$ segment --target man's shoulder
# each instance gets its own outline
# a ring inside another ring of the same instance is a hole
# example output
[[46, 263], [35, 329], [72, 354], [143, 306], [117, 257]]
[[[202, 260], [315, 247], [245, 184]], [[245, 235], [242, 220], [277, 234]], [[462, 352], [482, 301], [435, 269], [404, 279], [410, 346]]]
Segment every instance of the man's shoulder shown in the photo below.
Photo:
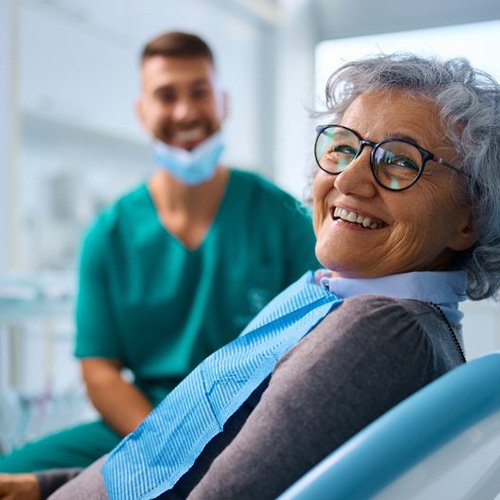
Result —
[[114, 201], [102, 210], [95, 219], [91, 229], [104, 231], [111, 230], [123, 221], [135, 216], [141, 208], [147, 207], [150, 200], [145, 183], [142, 183], [120, 196]]
[[118, 197], [109, 207], [110, 210], [119, 210], [132, 205], [133, 206], [144, 203], [149, 202], [149, 196], [147, 186], [143, 181], [141, 183]]
[[291, 196], [275, 184], [269, 179], [260, 173], [233, 168], [230, 169], [233, 183], [239, 187], [245, 189], [252, 189], [250, 188], [258, 189], [271, 194], [281, 195], [283, 194]]
[[253, 201], [259, 200], [261, 204], [279, 205], [280, 209], [284, 206], [289, 209], [295, 210], [299, 208], [301, 212], [303, 211], [304, 215], [308, 215], [308, 211], [298, 199], [277, 185], [271, 180], [259, 173], [246, 171], [232, 168], [231, 173], [232, 178], [231, 183], [234, 190], [242, 193], [246, 192], [250, 194]]

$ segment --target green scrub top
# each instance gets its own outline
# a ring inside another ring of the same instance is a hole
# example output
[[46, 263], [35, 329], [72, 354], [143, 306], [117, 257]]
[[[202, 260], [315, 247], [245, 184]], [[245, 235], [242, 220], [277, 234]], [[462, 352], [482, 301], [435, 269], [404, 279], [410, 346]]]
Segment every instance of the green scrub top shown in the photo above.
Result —
[[85, 238], [81, 253], [79, 289], [76, 314], [77, 324], [76, 357], [99, 357], [119, 360], [133, 372], [135, 383], [155, 405], [206, 356], [237, 336], [250, 320], [266, 303], [305, 272], [318, 267], [314, 252], [315, 240], [309, 213], [296, 199], [256, 174], [231, 169], [225, 193], [217, 214], [202, 244], [195, 250], [188, 249], [160, 223], [152, 198], [145, 183], [126, 195], [99, 216]]

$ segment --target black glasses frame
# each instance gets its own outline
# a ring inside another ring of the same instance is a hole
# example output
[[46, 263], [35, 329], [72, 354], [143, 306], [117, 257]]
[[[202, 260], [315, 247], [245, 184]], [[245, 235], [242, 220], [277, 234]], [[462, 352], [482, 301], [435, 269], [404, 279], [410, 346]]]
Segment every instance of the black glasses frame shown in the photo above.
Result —
[[[399, 192], [410, 188], [419, 180], [424, 170], [427, 161], [431, 160], [458, 173], [463, 173], [458, 168], [450, 164], [443, 159], [436, 156], [432, 153], [411, 141], [404, 139], [386, 139], [377, 143], [364, 139], [355, 131], [345, 126], [335, 124], [319, 125], [315, 128], [317, 135], [314, 144], [314, 154], [316, 162], [319, 168], [330, 175], [337, 175], [342, 172], [331, 172], [322, 167], [317, 154], [317, 147], [319, 138], [324, 131], [330, 128], [340, 128], [349, 131], [357, 137], [361, 146], [353, 160], [359, 157], [363, 150], [364, 146], [371, 146], [372, 150], [370, 156], [370, 163], [372, 174], [379, 185], [387, 190]], [[411, 184], [403, 188], [399, 189], [392, 188], [385, 185], [381, 182], [377, 176], [376, 171], [374, 166], [375, 162], [375, 153], [378, 148], [389, 142], [396, 141], [403, 142], [414, 147], [420, 152], [422, 159], [422, 165], [419, 170], [418, 174]]]

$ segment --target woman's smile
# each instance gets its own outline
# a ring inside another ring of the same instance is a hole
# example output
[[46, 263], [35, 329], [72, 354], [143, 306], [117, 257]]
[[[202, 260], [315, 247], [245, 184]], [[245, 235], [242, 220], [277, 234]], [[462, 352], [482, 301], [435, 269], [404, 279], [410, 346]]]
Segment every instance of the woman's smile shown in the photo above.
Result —
[[387, 226], [385, 222], [370, 215], [366, 216], [357, 211], [337, 206], [335, 206], [330, 209], [330, 213], [334, 221], [346, 222], [351, 228], [375, 230], [381, 229]]

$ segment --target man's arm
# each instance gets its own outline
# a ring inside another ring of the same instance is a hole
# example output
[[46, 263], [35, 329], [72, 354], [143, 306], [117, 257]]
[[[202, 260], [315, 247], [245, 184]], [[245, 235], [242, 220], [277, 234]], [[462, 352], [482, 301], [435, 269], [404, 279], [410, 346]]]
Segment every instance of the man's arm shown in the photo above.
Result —
[[41, 498], [40, 490], [37, 478], [34, 474], [0, 474], [0, 498], [3, 500], [40, 500]]
[[94, 406], [106, 422], [117, 432], [123, 436], [133, 431], [152, 410], [152, 405], [142, 392], [134, 385], [123, 378], [121, 371], [121, 363], [116, 360], [101, 358], [86, 358], [81, 361], [82, 376], [86, 386], [88, 395]]

